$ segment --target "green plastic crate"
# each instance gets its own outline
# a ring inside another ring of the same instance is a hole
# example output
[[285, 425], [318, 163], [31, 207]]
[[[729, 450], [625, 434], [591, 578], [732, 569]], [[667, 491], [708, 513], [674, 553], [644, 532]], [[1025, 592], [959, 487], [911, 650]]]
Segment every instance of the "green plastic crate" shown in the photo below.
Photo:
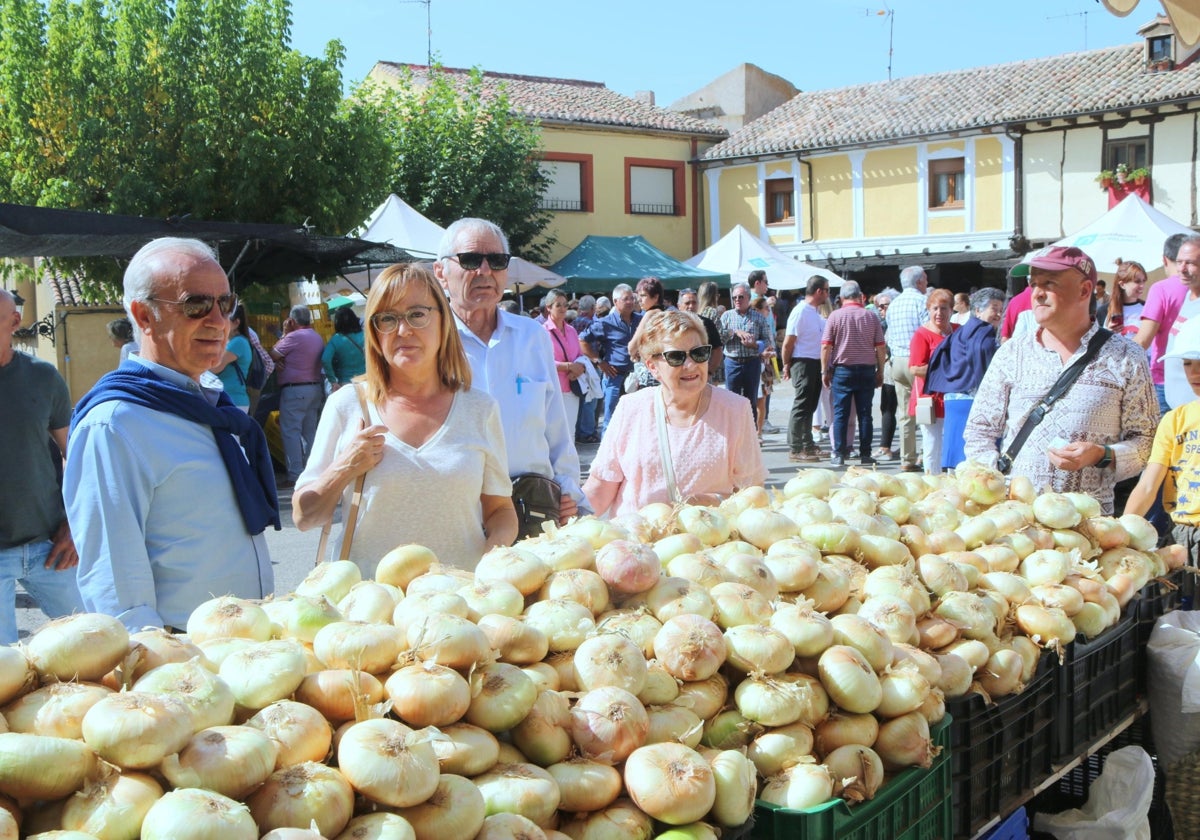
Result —
[[911, 768], [896, 775], [881, 788], [873, 799], [851, 807], [838, 798], [804, 811], [786, 809], [760, 801], [756, 803], [754, 823], [751, 834], [753, 840], [951, 840], [953, 833], [952, 789], [950, 771], [950, 718], [948, 714], [930, 733], [934, 743], [943, 749], [929, 770]]

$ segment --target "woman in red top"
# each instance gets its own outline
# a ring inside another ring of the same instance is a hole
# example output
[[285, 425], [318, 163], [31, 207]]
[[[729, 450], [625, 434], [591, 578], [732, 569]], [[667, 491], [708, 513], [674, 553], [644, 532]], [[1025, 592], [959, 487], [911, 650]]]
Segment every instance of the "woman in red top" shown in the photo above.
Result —
[[[934, 350], [958, 325], [951, 322], [953, 295], [945, 289], [936, 289], [931, 291], [927, 297], [928, 320], [916, 330], [910, 343], [909, 369], [913, 379], [913, 386], [907, 411], [910, 416], [916, 416], [917, 400], [924, 395], [925, 376]], [[941, 473], [941, 450], [942, 420], [944, 416], [944, 403], [942, 395], [934, 394], [932, 423], [920, 423], [923, 441], [923, 462], [927, 473], [936, 475]]]

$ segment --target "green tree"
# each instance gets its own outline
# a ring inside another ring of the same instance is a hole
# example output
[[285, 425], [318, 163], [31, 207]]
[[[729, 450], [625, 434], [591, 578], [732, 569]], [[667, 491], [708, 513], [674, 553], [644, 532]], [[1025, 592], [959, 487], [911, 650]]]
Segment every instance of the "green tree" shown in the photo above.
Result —
[[288, 0], [48, 0], [0, 0], [0, 201], [161, 217], [189, 214], [198, 219], [309, 224], [324, 233], [349, 231], [386, 193], [390, 142], [372, 103], [342, 97], [343, 48], [334, 40], [319, 59], [305, 56], [290, 48], [291, 7]]
[[502, 87], [498, 93], [486, 90], [482, 73], [477, 68], [468, 75], [445, 72], [437, 65], [427, 74], [417, 77], [407, 72], [396, 85], [363, 84], [353, 98], [378, 106], [393, 148], [388, 182], [391, 190], [436, 223], [445, 226], [466, 215], [490, 219], [502, 227], [509, 238], [512, 252], [531, 260], [544, 263], [555, 240], [545, 234], [553, 215], [539, 206], [548, 181], [538, 165], [542, 146], [537, 124], [515, 113]]

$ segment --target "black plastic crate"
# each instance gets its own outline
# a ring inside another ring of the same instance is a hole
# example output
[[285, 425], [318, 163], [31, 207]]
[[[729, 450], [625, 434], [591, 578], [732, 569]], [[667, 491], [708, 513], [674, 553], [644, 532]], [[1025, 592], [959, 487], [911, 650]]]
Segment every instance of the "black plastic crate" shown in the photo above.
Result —
[[1137, 645], [1143, 652], [1138, 655], [1137, 673], [1139, 693], [1146, 693], [1146, 670], [1147, 658], [1144, 654], [1144, 650], [1159, 618], [1167, 613], [1181, 608], [1186, 572], [1178, 569], [1163, 578], [1155, 579], [1148, 583], [1129, 604], [1127, 611], [1133, 615], [1137, 624]]
[[[1102, 773], [1106, 757], [1115, 750], [1132, 745], [1140, 745], [1149, 752], [1155, 767], [1155, 782], [1149, 817], [1152, 839], [1157, 840], [1173, 840], [1174, 834], [1170, 813], [1165, 801], [1165, 778], [1160, 769], [1152, 741], [1149, 715], [1144, 715], [1053, 785], [1036, 797], [1027, 808], [1031, 816], [1037, 813], [1058, 813], [1065, 810], [1082, 807], [1087, 800], [1091, 784]], [[1032, 837], [1053, 840], [1050, 834], [1033, 832]]]
[[1092, 640], [1083, 640], [1081, 636], [1067, 648], [1064, 661], [1057, 671], [1057, 691], [1058, 707], [1055, 749], [1052, 757], [1055, 764], [1067, 762], [1083, 752], [1095, 740], [1111, 731], [1117, 723], [1134, 711], [1137, 702], [1139, 660], [1142, 654], [1137, 635], [1138, 624], [1133, 615], [1126, 615], [1114, 626]]
[[994, 816], [1005, 812], [1029, 790], [1049, 776], [1055, 738], [1056, 690], [1058, 662], [1055, 654], [1044, 654], [1039, 663], [1036, 674], [1021, 694], [1004, 697], [989, 706], [978, 693], [946, 701], [947, 712], [953, 717], [951, 736], [952, 751], [951, 770], [954, 804], [954, 837], [971, 837]]

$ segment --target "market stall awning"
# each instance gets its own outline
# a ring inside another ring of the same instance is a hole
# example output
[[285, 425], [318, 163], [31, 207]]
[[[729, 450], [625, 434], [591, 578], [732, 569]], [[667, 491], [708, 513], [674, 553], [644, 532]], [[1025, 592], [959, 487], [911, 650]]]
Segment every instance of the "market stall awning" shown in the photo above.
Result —
[[108, 257], [127, 259], [150, 240], [166, 236], [197, 238], [216, 247], [222, 265], [239, 286], [260, 282], [291, 280], [303, 276], [330, 276], [351, 267], [382, 264], [413, 259], [407, 252], [394, 246], [346, 237], [319, 235], [306, 228], [275, 224], [202, 221], [189, 218], [160, 219], [0, 203], [0, 257]]
[[770, 244], [756, 237], [740, 224], [736, 226], [708, 248], [686, 261], [688, 265], [707, 270], [727, 272], [734, 282], [745, 282], [751, 271], [758, 270], [766, 271], [769, 288], [777, 290], [803, 290], [813, 276], [825, 277], [830, 287], [839, 288], [844, 280], [832, 271], [790, 257]]
[[658, 277], [665, 289], [678, 290], [695, 286], [707, 280], [727, 284], [731, 276], [725, 272], [716, 272], [692, 267], [662, 252], [641, 236], [593, 236], [587, 237], [569, 253], [552, 266], [551, 270], [567, 278], [567, 283], [563, 288], [572, 292], [609, 292], [616, 283], [636, 284], [640, 279], [649, 276]]

